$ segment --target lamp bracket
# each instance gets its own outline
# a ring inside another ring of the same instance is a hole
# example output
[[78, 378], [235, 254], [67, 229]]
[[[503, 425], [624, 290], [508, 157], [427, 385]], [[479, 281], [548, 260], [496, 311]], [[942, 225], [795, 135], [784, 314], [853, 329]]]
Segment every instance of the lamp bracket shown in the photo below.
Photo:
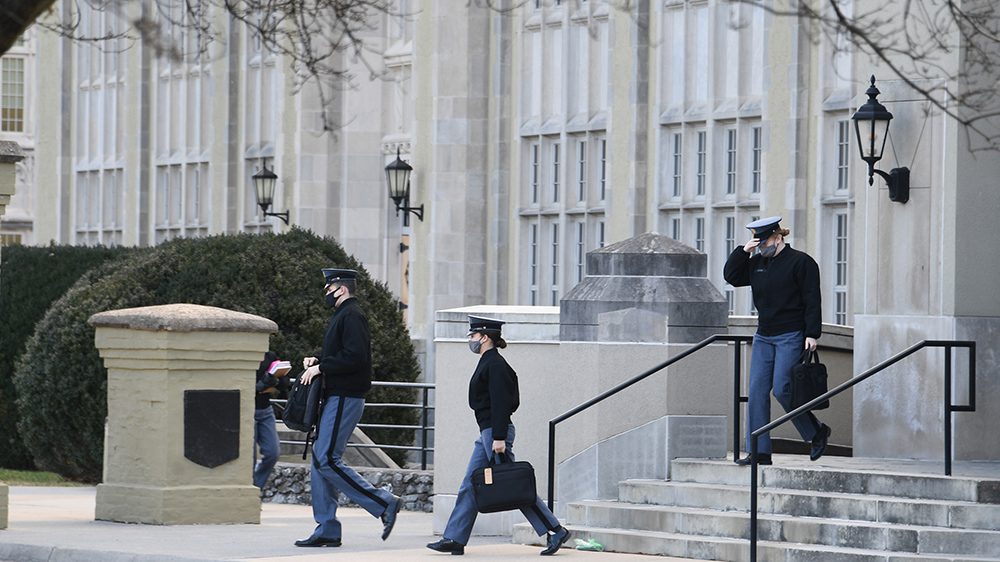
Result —
[[891, 201], [902, 203], [908, 203], [910, 186], [909, 182], [910, 170], [906, 167], [892, 169], [889, 173], [871, 167], [871, 171], [884, 179], [889, 190], [889, 197]]

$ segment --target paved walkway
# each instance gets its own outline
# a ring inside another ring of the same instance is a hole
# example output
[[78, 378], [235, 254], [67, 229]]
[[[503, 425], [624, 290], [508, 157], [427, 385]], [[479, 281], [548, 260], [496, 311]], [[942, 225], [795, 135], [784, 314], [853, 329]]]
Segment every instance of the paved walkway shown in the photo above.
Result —
[[[261, 525], [217, 525], [163, 526], [124, 524], [93, 521], [95, 488], [11, 487], [9, 529], [0, 531], [0, 562], [203, 562], [207, 561], [286, 562], [313, 562], [334, 560], [405, 562], [409, 561], [538, 560], [539, 547], [515, 545], [506, 537], [474, 537], [463, 558], [457, 559], [430, 551], [423, 546], [437, 538], [432, 535], [431, 514], [402, 512], [391, 539], [380, 541], [381, 523], [358, 508], [343, 508], [339, 511], [344, 527], [344, 546], [338, 548], [306, 549], [293, 547], [294, 540], [307, 536], [314, 526], [310, 507], [263, 503]], [[663, 562], [677, 559], [634, 555], [587, 552], [564, 548], [556, 560], [627, 562], [636, 560]]]

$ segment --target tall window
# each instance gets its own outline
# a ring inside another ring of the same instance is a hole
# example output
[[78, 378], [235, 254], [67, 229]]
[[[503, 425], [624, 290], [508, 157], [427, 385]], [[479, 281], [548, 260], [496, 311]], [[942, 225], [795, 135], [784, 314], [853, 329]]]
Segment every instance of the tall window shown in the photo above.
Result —
[[575, 280], [577, 284], [582, 281], [585, 275], [586, 243], [586, 233], [585, 222], [581, 221], [575, 223], [576, 229], [576, 240], [575, 262], [576, 275]]
[[683, 164], [682, 157], [682, 143], [683, 139], [681, 133], [674, 133], [672, 136], [673, 147], [672, 192], [672, 197], [680, 197], [682, 185], [682, 168]]
[[[736, 231], [735, 216], [725, 216], [725, 250], [724, 255], [728, 256], [736, 247], [736, 240], [735, 242]], [[726, 284], [725, 289], [725, 294], [727, 299], [730, 315], [734, 315], [736, 311], [735, 306], [735, 292], [732, 286]]]
[[559, 265], [560, 261], [559, 246], [559, 223], [555, 222], [551, 224], [551, 305], [555, 306], [559, 304]]
[[671, 237], [679, 242], [681, 239], [681, 222], [680, 218], [672, 218], [670, 223], [671, 225]]
[[705, 220], [702, 216], [695, 219], [695, 229], [694, 244], [696, 249], [700, 252], [704, 253], [705, 243], [704, 245], [705, 225]]
[[[125, 58], [123, 40], [111, 40], [101, 45], [76, 43], [77, 62], [76, 107], [73, 126], [77, 134], [77, 140], [74, 150], [75, 232], [77, 244], [121, 244], [124, 219], [124, 195], [127, 176], [123, 173], [125, 154], [123, 138], [124, 134]], [[118, 17], [109, 11], [100, 11], [83, 4], [79, 13], [79, 28], [81, 33], [93, 36], [118, 33], [124, 27]], [[5, 69], [4, 79], [6, 85], [7, 73]]]
[[834, 292], [835, 298], [834, 315], [835, 323], [843, 325], [847, 324], [848, 258], [848, 217], [846, 213], [839, 213], [835, 215], [836, 220], [835, 241], [835, 279]]
[[[274, 161], [279, 112], [275, 111], [281, 90], [281, 75], [277, 67], [277, 56], [263, 44], [260, 35], [249, 28], [245, 34], [245, 57], [244, 78], [245, 82], [244, 145], [244, 173], [245, 181], [243, 230], [250, 232], [265, 232], [271, 230], [272, 223], [257, 206], [251, 176], [261, 169], [264, 163], [270, 164], [280, 178], [283, 174]], [[275, 208], [283, 208], [281, 192], [281, 180], [279, 179], [274, 198]], [[254, 15], [259, 26], [277, 25], [277, 22], [265, 22], [266, 15], [258, 14]]]
[[557, 142], [552, 145], [552, 200], [555, 204], [559, 202], [559, 186], [560, 164], [560, 144]]
[[734, 194], [736, 189], [736, 139], [736, 129], [727, 129], [727, 135], [726, 154], [727, 158], [726, 171], [726, 194]]
[[760, 193], [761, 185], [761, 172], [762, 150], [762, 130], [760, 126], [752, 127], [752, 163], [751, 174], [752, 178], [751, 185], [751, 193]]
[[531, 201], [534, 205], [538, 203], [540, 164], [540, 147], [538, 143], [533, 143], [530, 148], [531, 154]]
[[598, 222], [597, 248], [603, 248], [605, 245], [605, 221], [602, 220]]
[[530, 272], [529, 295], [529, 301], [532, 306], [537, 305], [538, 289], [539, 266], [538, 227], [538, 223], [530, 224], [529, 238], [530, 250], [529, 274]]
[[842, 120], [837, 123], [838, 127], [837, 144], [837, 182], [836, 187], [838, 191], [848, 190], [849, 175], [848, 174], [850, 128], [848, 120]]
[[587, 163], [587, 157], [586, 153], [587, 149], [587, 143], [584, 139], [577, 142], [578, 151], [577, 168], [578, 201], [583, 203], [586, 199], [587, 177], [587, 171], [586, 167]]
[[155, 167], [155, 241], [159, 243], [180, 236], [207, 236], [210, 215], [208, 211], [209, 197], [209, 178], [208, 173], [211, 142], [211, 77], [209, 73], [210, 63], [202, 55], [195, 33], [185, 28], [186, 14], [178, 5], [168, 9], [171, 23], [164, 22], [167, 31], [184, 50], [179, 61], [164, 56], [156, 60], [155, 133], [154, 155]]
[[0, 61], [0, 74], [2, 78], [0, 82], [0, 131], [7, 132], [24, 132], [25, 88], [25, 59], [20, 57], [3, 57]]
[[600, 171], [599, 175], [600, 179], [600, 201], [606, 201], [607, 183], [607, 143], [606, 139], [602, 139], [599, 141], [600, 153], [600, 165], [599, 169]]
[[696, 178], [697, 182], [696, 194], [700, 196], [705, 194], [707, 146], [707, 134], [704, 130], [697, 133], [697, 165]]

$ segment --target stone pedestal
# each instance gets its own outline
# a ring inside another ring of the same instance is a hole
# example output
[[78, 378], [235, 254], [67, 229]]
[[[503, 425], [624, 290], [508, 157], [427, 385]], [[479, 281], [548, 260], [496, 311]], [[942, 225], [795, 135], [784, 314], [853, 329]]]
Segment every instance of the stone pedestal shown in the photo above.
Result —
[[259, 490], [251, 484], [255, 370], [268, 346], [269, 334], [278, 330], [276, 324], [268, 319], [212, 307], [186, 304], [176, 304], [104, 312], [92, 316], [89, 323], [96, 327], [96, 345], [108, 371], [108, 411], [103, 482], [96, 489], [96, 519], [133, 523], [183, 524], [260, 523]]
[[6, 529], [8, 525], [9, 490], [7, 485], [1, 482], [0, 483], [0, 529]]

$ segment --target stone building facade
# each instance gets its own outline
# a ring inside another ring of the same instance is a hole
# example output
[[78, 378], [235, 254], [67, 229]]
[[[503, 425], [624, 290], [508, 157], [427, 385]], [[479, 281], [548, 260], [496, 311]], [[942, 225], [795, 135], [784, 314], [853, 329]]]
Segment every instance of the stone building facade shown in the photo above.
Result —
[[[285, 61], [271, 54], [244, 28], [217, 14], [225, 36], [202, 55], [171, 62], [138, 43], [116, 50], [72, 43], [38, 31], [31, 52], [49, 70], [30, 78], [36, 119], [34, 185], [20, 193], [25, 242], [148, 245], [179, 236], [283, 230], [287, 226], [256, 211], [249, 177], [266, 161], [279, 176], [275, 210], [290, 210], [292, 223], [336, 238], [406, 301], [412, 336], [426, 343], [427, 366], [433, 366], [435, 311], [473, 305], [554, 305], [584, 277], [586, 252], [654, 230], [708, 254], [708, 277], [725, 296], [730, 315], [753, 315], [749, 290], [727, 287], [720, 274], [728, 252], [747, 238], [743, 225], [761, 216], [782, 215], [793, 245], [816, 257], [822, 272], [824, 322], [857, 326], [856, 373], [923, 337], [990, 335], [1000, 306], [989, 290], [1000, 260], [987, 260], [999, 237], [986, 184], [998, 175], [996, 159], [973, 157], [956, 125], [903, 86], [887, 67], [848, 50], [844, 36], [815, 33], [809, 22], [722, 0], [666, 0], [620, 3], [601, 0], [496, 0], [492, 3], [397, 0], [394, 16], [379, 15], [365, 39], [374, 52], [375, 78], [362, 63], [342, 55], [355, 76], [326, 105], [343, 126], [323, 134], [318, 97], [308, 84], [299, 88]], [[881, 178], [869, 188], [850, 119], [873, 73], [880, 77], [881, 99], [893, 113], [892, 147], [912, 170], [910, 203], [891, 203]], [[413, 167], [411, 205], [424, 205], [426, 215], [404, 227], [386, 192], [384, 167], [398, 151]], [[94, 29], [118, 29], [121, 15], [91, 10], [80, 21]], [[886, 422], [857, 396], [856, 421]], [[840, 2], [845, 13], [870, 11], [875, 1]], [[917, 411], [919, 398], [900, 402]]]
[[[244, 27], [217, 16], [226, 38], [179, 62], [158, 56], [151, 48], [122, 39], [113, 45], [77, 44], [38, 32], [37, 56], [55, 71], [34, 77], [42, 166], [25, 208], [28, 242], [146, 245], [177, 237], [229, 232], [282, 230], [285, 224], [257, 212], [249, 177], [266, 162], [279, 176], [275, 210], [290, 210], [292, 223], [334, 236], [410, 303], [409, 320], [417, 338], [430, 339], [435, 310], [484, 302], [552, 306], [584, 277], [586, 251], [648, 231], [664, 233], [708, 254], [710, 277], [728, 298], [732, 314], [753, 314], [748, 292], [726, 287], [720, 271], [728, 251], [747, 236], [742, 225], [763, 214], [782, 214], [793, 231], [791, 242], [823, 259], [826, 321], [851, 324], [848, 260], [856, 167], [848, 121], [859, 85], [851, 79], [851, 57], [834, 57], [826, 44], [812, 45], [792, 21], [720, 0], [638, 2], [630, 12], [600, 0], [506, 2], [513, 12], [430, 1], [400, 0], [394, 8], [401, 16], [383, 16], [368, 38], [380, 76], [372, 79], [356, 61], [350, 87], [336, 92], [328, 107], [343, 127], [323, 135], [319, 126], [319, 101], [309, 83], [299, 89], [288, 67]], [[382, 168], [398, 151], [414, 166], [411, 203], [425, 205], [427, 215], [404, 229], [387, 195]], [[97, 11], [82, 5], [81, 26], [91, 30], [120, 30], [125, 14]], [[165, 30], [196, 53], [196, 38], [168, 25]], [[408, 254], [399, 254], [400, 234], [409, 234]], [[404, 292], [404, 264], [409, 264], [409, 285]]]

